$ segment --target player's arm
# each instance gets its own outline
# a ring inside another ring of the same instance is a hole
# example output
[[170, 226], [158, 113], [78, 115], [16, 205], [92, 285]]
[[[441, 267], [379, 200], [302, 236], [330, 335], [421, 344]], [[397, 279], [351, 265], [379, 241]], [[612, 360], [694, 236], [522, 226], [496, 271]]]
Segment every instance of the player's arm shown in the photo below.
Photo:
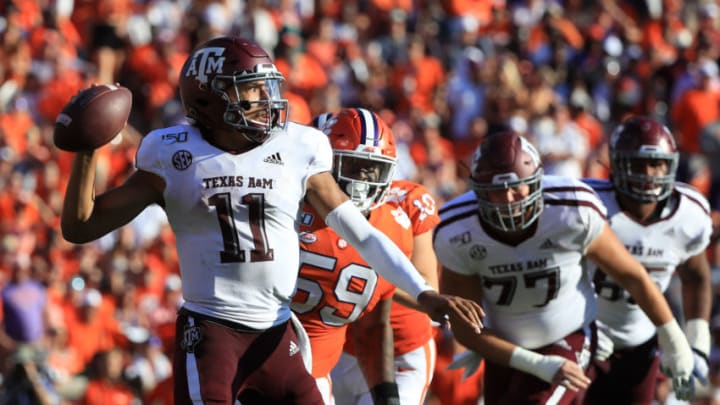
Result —
[[409, 293], [415, 298], [426, 313], [435, 321], [443, 322], [446, 314], [454, 325], [464, 325], [480, 333], [482, 326], [481, 319], [484, 314], [478, 303], [452, 296], [440, 295], [423, 279], [403, 252], [384, 234], [369, 224], [367, 220], [340, 189], [329, 171], [313, 175], [308, 179], [306, 199], [336, 233], [351, 244], [371, 267], [393, 284]]
[[[435, 289], [438, 290], [438, 262], [434, 251], [432, 239], [432, 229], [428, 231], [414, 236], [413, 243], [413, 251], [410, 259], [414, 266], [426, 282]], [[416, 300], [403, 290], [397, 289], [394, 296], [395, 300], [411, 308], [418, 310], [422, 310], [419, 306]]]
[[74, 160], [65, 196], [61, 219], [61, 227], [64, 238], [72, 243], [84, 243], [94, 240], [127, 223], [140, 213], [146, 207], [154, 203], [162, 203], [165, 184], [163, 179], [152, 173], [140, 170], [136, 171], [120, 186], [95, 196], [94, 186], [98, 154], [96, 150], [77, 153]]
[[671, 310], [661, 292], [649, 276], [644, 266], [633, 257], [618, 238], [606, 222], [598, 237], [589, 244], [586, 255], [595, 262], [602, 270], [613, 278], [630, 293], [633, 298], [656, 326], [664, 325], [674, 320]]
[[[453, 327], [453, 334], [460, 344], [476, 352], [488, 361], [505, 366], [514, 368], [537, 377], [549, 383], [558, 384], [562, 382], [567, 388], [575, 391], [587, 388], [590, 382], [579, 365], [560, 356], [545, 355], [523, 348], [492, 334], [492, 330], [485, 330], [481, 335], [473, 334], [464, 327], [458, 328]], [[441, 291], [446, 294], [456, 295], [480, 302], [483, 294], [481, 280], [476, 276], [463, 275], [443, 267], [442, 272]]]
[[354, 322], [353, 326], [356, 356], [374, 400], [375, 405], [384, 404], [398, 403], [399, 397], [396, 382], [395, 384], [393, 333], [390, 321], [390, 311], [392, 299], [379, 301], [372, 311], [366, 313]]
[[709, 371], [709, 356], [711, 348], [711, 337], [709, 323], [712, 301], [711, 270], [705, 251], [702, 251], [678, 266], [677, 270], [682, 283], [682, 292], [685, 321], [685, 333], [689, 343], [695, 355], [695, 371], [700, 379], [706, 379]]
[[605, 272], [618, 282], [623, 288], [627, 290], [657, 328], [658, 336], [658, 342], [663, 353], [662, 362], [663, 368], [672, 375], [675, 391], [679, 398], [684, 399], [691, 397], [692, 393], [683, 390], [692, 389], [688, 386], [693, 368], [693, 354], [683, 332], [675, 319], [667, 302], [661, 292], [652, 280], [643, 265], [632, 256], [606, 222], [599, 236], [588, 245], [587, 256], [592, 260]]
[[677, 270], [682, 283], [683, 306], [685, 318], [689, 320], [694, 319], [703, 319], [708, 321], [711, 313], [712, 298], [711, 275], [710, 266], [705, 252], [703, 251], [694, 256], [690, 257], [687, 261], [678, 266]]

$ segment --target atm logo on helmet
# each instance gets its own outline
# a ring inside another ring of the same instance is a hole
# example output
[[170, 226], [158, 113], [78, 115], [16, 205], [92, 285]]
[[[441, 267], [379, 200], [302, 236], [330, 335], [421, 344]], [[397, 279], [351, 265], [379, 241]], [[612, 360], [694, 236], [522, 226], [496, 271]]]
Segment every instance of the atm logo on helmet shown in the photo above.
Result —
[[210, 47], [201, 49], [195, 52], [187, 67], [185, 74], [186, 77], [193, 76], [202, 83], [208, 83], [208, 74], [215, 73], [222, 73], [224, 62], [226, 58], [223, 55], [226, 49], [222, 47]]

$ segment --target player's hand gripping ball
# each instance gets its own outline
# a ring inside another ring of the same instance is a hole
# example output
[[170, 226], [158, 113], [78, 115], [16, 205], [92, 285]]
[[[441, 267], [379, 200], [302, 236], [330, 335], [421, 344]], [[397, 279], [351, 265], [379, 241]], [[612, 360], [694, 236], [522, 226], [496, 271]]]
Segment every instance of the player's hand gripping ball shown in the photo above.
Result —
[[106, 85], [94, 85], [79, 92], [66, 104], [56, 119], [54, 131], [54, 143], [60, 149], [73, 152], [93, 150], [108, 143], [123, 130], [126, 125], [132, 106], [132, 94], [130, 90], [118, 85], [104, 84]]

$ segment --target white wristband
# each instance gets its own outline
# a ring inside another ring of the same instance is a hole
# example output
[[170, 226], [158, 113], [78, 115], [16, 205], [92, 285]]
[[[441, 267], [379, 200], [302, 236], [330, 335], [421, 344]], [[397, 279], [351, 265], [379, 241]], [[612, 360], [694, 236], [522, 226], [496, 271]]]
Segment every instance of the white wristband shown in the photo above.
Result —
[[687, 321], [685, 327], [685, 334], [691, 347], [699, 351], [706, 356], [709, 356], [711, 348], [711, 338], [709, 326], [709, 322], [700, 318], [695, 318]]
[[399, 288], [405, 291], [415, 298], [421, 293], [428, 290], [434, 290], [422, 277], [404, 253], [384, 234], [371, 225], [349, 199], [334, 209], [326, 216], [325, 221], [338, 235], [349, 242], [358, 252], [365, 261], [379, 274]]
[[516, 346], [512, 353], [509, 366], [535, 376], [551, 384], [554, 377], [557, 372], [567, 359], [559, 356], [551, 355], [544, 355]]

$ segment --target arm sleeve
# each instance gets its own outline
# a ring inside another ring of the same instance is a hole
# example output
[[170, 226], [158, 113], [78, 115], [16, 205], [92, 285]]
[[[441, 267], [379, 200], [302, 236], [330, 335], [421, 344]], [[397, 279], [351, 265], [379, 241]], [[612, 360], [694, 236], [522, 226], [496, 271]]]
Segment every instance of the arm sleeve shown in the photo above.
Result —
[[426, 282], [399, 248], [384, 234], [372, 226], [354, 205], [348, 200], [331, 211], [324, 220], [341, 237], [348, 241], [359, 253], [364, 260], [377, 272], [399, 288], [405, 291], [415, 298], [424, 291], [432, 290], [431, 286]]

